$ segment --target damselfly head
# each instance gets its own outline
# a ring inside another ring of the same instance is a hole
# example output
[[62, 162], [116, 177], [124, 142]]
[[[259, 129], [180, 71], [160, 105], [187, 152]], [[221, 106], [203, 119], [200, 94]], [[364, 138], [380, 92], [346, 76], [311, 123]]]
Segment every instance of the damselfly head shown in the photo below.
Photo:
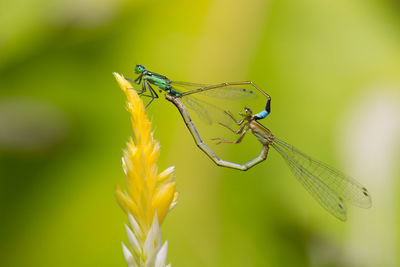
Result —
[[251, 117], [252, 115], [252, 110], [249, 108], [245, 107], [244, 109], [244, 113], [239, 113], [240, 116], [245, 117]]
[[244, 109], [245, 111], [245, 115], [247, 116], [251, 116], [253, 112], [252, 111], [250, 108], [245, 107]]
[[142, 73], [145, 69], [146, 68], [142, 65], [136, 65], [134, 71], [137, 75], [138, 74]]

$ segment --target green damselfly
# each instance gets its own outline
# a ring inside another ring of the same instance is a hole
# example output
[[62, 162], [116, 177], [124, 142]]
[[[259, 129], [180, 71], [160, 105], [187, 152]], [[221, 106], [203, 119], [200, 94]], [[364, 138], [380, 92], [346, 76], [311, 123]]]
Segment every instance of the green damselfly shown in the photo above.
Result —
[[235, 141], [231, 141], [219, 138], [213, 138], [219, 143], [226, 143], [239, 144], [248, 132], [252, 133], [262, 145], [260, 155], [248, 162], [243, 164], [234, 163], [220, 159], [203, 141], [196, 127], [192, 121], [183, 103], [177, 98], [166, 94], [166, 98], [173, 103], [178, 109], [182, 116], [198, 147], [204, 151], [217, 165], [221, 166], [245, 171], [263, 161], [267, 158], [269, 147], [272, 146], [283, 158], [292, 172], [316, 200], [329, 212], [340, 220], [345, 221], [347, 217], [347, 210], [346, 203], [348, 202], [360, 207], [365, 208], [371, 207], [371, 198], [366, 188], [356, 181], [337, 170], [323, 163], [313, 159], [292, 146], [280, 140], [273, 135], [271, 131], [256, 120], [262, 119], [254, 115], [251, 109], [245, 108], [244, 113], [240, 113], [242, 120], [237, 120], [231, 112], [225, 110], [225, 114], [234, 122], [241, 127], [237, 131], [227, 125], [219, 123], [240, 137]]
[[[211, 105], [203, 103], [193, 96], [204, 95], [218, 98], [229, 99], [247, 99], [255, 97], [257, 91], [268, 100], [264, 110], [257, 115], [260, 117], [264, 118], [270, 113], [270, 96], [251, 81], [235, 82], [228, 82], [212, 85], [184, 82], [172, 81], [165, 76], [148, 70], [142, 65], [136, 65], [134, 71], [139, 76], [134, 80], [126, 79], [138, 85], [141, 85], [141, 89], [134, 89], [142, 96], [151, 98], [149, 102], [146, 106], [147, 108], [153, 101], [159, 97], [153, 86], [158, 87], [159, 92], [163, 92], [175, 98], [180, 98], [185, 102], [186, 106], [196, 111], [200, 118], [209, 123], [212, 121], [209, 114], [209, 108], [219, 109], [218, 105]], [[246, 87], [250, 87], [252, 89], [247, 89]]]

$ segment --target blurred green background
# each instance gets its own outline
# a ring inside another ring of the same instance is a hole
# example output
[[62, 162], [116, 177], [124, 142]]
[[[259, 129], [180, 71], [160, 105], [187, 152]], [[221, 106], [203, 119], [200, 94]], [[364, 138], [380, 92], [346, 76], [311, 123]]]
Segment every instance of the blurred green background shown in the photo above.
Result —
[[[342, 223], [321, 208], [294, 177], [278, 154], [272, 151], [267, 161], [246, 172], [218, 168], [197, 148], [176, 109], [161, 97], [149, 110], [157, 138], [161, 144], [160, 170], [175, 164], [177, 185], [180, 196], [177, 207], [168, 215], [162, 229], [163, 238], [169, 241], [168, 261], [174, 266], [400, 266], [399, 223], [400, 73], [400, 4], [392, 0], [321, 1], [317, 0], [288, 1], [284, 0], [208, 1], [44, 0], [5, 0], [0, 5], [0, 266], [125, 266], [120, 241], [126, 241], [123, 225], [127, 218], [114, 199], [114, 183], [124, 183], [121, 162], [122, 150], [130, 134], [128, 113], [124, 109], [125, 99], [112, 75], [115, 71], [132, 78], [135, 64], [142, 64], [175, 80], [209, 83], [214, 82], [252, 80], [272, 96], [272, 114], [264, 122], [275, 134], [308, 154], [340, 169], [354, 177], [370, 190], [374, 205], [370, 210], [350, 209], [348, 222]], [[259, 152], [259, 145], [242, 149]]]

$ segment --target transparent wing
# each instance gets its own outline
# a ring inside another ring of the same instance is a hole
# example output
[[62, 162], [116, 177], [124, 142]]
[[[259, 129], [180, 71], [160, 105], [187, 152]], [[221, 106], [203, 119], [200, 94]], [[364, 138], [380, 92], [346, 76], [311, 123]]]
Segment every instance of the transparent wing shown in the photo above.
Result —
[[[181, 98], [186, 107], [195, 111], [201, 121], [209, 125], [216, 121], [226, 122], [225, 123], [230, 125], [231, 121], [227, 120], [223, 110], [231, 109], [235, 106], [240, 106], [240, 109], [243, 104], [249, 104], [254, 107], [256, 102], [250, 102], [256, 100], [260, 94], [255, 91], [256, 89], [250, 84], [241, 84], [227, 85], [224, 83], [216, 85], [191, 83], [185, 82], [172, 81], [171, 84], [174, 90], [183, 94]], [[264, 102], [262, 98], [260, 102]]]
[[[199, 91], [194, 94], [200, 94], [206, 96], [229, 99], [253, 99], [258, 96], [254, 90], [245, 85], [232, 85], [228, 86], [221, 84], [221, 86], [207, 90], [201, 90], [208, 87], [212, 87], [213, 85], [184, 82], [172, 81], [171, 84], [175, 90], [182, 93], [186, 93], [194, 90]], [[190, 97], [193, 95], [189, 95], [185, 97]]]
[[323, 207], [340, 220], [346, 220], [346, 207], [345, 203], [348, 202], [360, 207], [367, 208], [371, 207], [371, 198], [366, 188], [353, 179], [319, 161], [314, 160], [290, 145], [282, 141], [275, 139], [272, 145], [280, 154], [285, 160], [293, 173], [311, 194]]
[[194, 98], [192, 97], [188, 97], [190, 98], [184, 98], [184, 100], [185, 106], [186, 106], [191, 109], [194, 110], [201, 120], [207, 124], [212, 124], [213, 120], [208, 108], [206, 108], [204, 104], [201, 103]]
[[211, 124], [216, 121], [221, 122], [227, 124], [231, 124], [232, 122], [233, 121], [228, 118], [227, 118], [224, 112], [224, 109], [218, 106], [202, 100], [197, 98], [197, 97], [192, 96], [190, 97], [186, 97], [182, 98], [183, 103], [184, 101], [185, 106], [195, 111], [199, 118], [205, 123], [210, 125]]

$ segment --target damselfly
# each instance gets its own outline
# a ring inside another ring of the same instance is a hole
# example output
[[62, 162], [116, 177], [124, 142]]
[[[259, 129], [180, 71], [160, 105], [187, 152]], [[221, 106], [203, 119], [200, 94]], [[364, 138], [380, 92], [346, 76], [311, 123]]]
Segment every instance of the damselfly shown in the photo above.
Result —
[[263, 145], [259, 156], [248, 162], [243, 164], [234, 163], [220, 159], [203, 141], [196, 127], [192, 121], [185, 107], [179, 99], [167, 94], [166, 97], [169, 101], [173, 102], [180, 112], [187, 126], [199, 148], [203, 150], [217, 165], [221, 166], [245, 171], [266, 159], [268, 154], [270, 145], [282, 156], [292, 172], [316, 200], [329, 212], [342, 221], [346, 220], [347, 216], [347, 212], [346, 203], [350, 203], [363, 208], [367, 208], [371, 207], [371, 198], [366, 188], [356, 181], [337, 170], [323, 163], [313, 159], [290, 145], [276, 138], [271, 131], [259, 123], [257, 115], [253, 115], [252, 109], [244, 108], [244, 113], [240, 113], [242, 120], [237, 120], [230, 111], [224, 113], [234, 122], [241, 127], [237, 131], [227, 125], [219, 123], [240, 137], [235, 141], [231, 141], [219, 138], [213, 139], [220, 143], [228, 143], [237, 144], [241, 142], [245, 135], [249, 132], [253, 134], [258, 140]]
[[141, 85], [141, 89], [136, 89], [141, 96], [149, 97], [151, 101], [145, 106], [147, 107], [152, 103], [154, 99], [159, 98], [157, 93], [153, 86], [158, 87], [159, 92], [163, 92], [175, 98], [182, 98], [186, 106], [194, 110], [202, 120], [210, 123], [212, 120], [210, 114], [210, 108], [219, 109], [218, 105], [204, 107], [205, 104], [193, 97], [196, 95], [203, 95], [225, 99], [244, 99], [255, 98], [257, 92], [267, 99], [267, 104], [265, 108], [258, 116], [264, 118], [270, 113], [270, 96], [251, 81], [235, 82], [228, 82], [212, 85], [173, 81], [162, 75], [148, 70], [142, 65], [136, 65], [134, 72], [139, 76], [134, 80], [126, 79], [138, 85]]

